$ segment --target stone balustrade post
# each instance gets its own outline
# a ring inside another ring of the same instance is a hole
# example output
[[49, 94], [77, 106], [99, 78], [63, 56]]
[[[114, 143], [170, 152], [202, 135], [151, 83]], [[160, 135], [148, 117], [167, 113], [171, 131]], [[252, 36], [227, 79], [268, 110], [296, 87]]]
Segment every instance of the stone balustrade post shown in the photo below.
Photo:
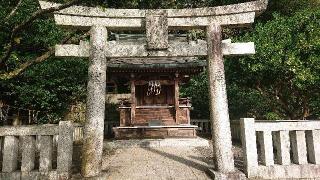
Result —
[[12, 172], [16, 170], [17, 168], [18, 159], [18, 154], [19, 140], [17, 137], [13, 136], [5, 136], [4, 138], [3, 147], [3, 151], [2, 168], [2, 172]]
[[248, 177], [251, 177], [256, 175], [258, 166], [257, 147], [256, 142], [256, 134], [254, 125], [255, 121], [253, 118], [242, 118], [241, 120], [240, 118], [241, 138], [243, 152], [244, 162], [245, 171]]
[[42, 172], [47, 172], [51, 170], [52, 168], [52, 162], [53, 144], [53, 136], [40, 136], [39, 139], [39, 149], [40, 153], [39, 164], [39, 171]]
[[320, 162], [320, 130], [310, 130], [306, 131], [306, 136], [307, 146], [308, 156], [311, 163], [318, 164], [319, 166]]
[[275, 133], [275, 144], [277, 152], [276, 155], [277, 159], [279, 164], [283, 165], [287, 165], [291, 164], [290, 155], [290, 144], [289, 131], [278, 131], [276, 132]]
[[299, 164], [308, 164], [307, 157], [307, 150], [306, 143], [305, 132], [303, 131], [291, 131], [290, 134], [290, 139], [292, 147], [293, 158], [293, 162]]
[[73, 145], [73, 133], [74, 129], [72, 123], [69, 121], [60, 121], [59, 126], [58, 144], [57, 155], [57, 171], [59, 175], [59, 176], [64, 178], [69, 177], [69, 176], [71, 172], [72, 161]]
[[260, 145], [261, 151], [261, 156], [262, 164], [266, 166], [274, 165], [274, 160], [273, 147], [272, 136], [272, 132], [270, 131], [262, 131], [258, 132], [258, 140]]
[[21, 148], [22, 152], [21, 169], [22, 172], [29, 172], [34, 169], [35, 163], [35, 155], [36, 145], [36, 141], [34, 136], [21, 136], [22, 145]]

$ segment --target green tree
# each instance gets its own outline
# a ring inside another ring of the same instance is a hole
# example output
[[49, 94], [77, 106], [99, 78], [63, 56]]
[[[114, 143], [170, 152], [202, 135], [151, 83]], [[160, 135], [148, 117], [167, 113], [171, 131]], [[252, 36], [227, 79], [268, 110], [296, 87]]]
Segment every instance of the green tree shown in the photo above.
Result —
[[[231, 82], [227, 81], [227, 89], [229, 109], [230, 115], [230, 119], [237, 119], [245, 117], [253, 117], [259, 119], [276, 119], [279, 117], [273, 114], [272, 110], [267, 102], [265, 97], [261, 96], [259, 92], [250, 88], [246, 87], [242, 87], [238, 86], [235, 82]], [[207, 73], [206, 71], [194, 77], [185, 85], [181, 89], [181, 95], [187, 97], [191, 97], [191, 100], [193, 108], [191, 112], [191, 118], [201, 118], [208, 119], [210, 114], [209, 115], [208, 86]], [[225, 71], [228, 73], [228, 70]]]
[[[299, 0], [281, 0], [277, 1], [270, 1], [267, 11], [258, 19], [259, 23], [251, 29], [237, 30], [224, 29], [225, 37], [233, 37], [238, 41], [255, 41], [257, 54], [253, 56], [240, 58], [228, 58], [225, 65], [227, 77], [230, 113], [232, 118], [250, 116], [269, 119], [288, 118], [318, 118], [320, 105], [319, 90], [319, 10], [320, 1], [316, 0], [303, 1]], [[55, 112], [54, 116], [61, 116], [69, 103], [79, 100], [84, 101], [84, 96], [86, 80], [86, 62], [69, 58], [64, 60], [54, 58], [54, 44], [78, 43], [80, 39], [85, 39], [89, 35], [84, 31], [67, 31], [55, 25], [51, 13], [77, 3], [83, 5], [100, 6], [104, 8], [186, 8], [222, 5], [248, 1], [224, 0], [219, 1], [213, 0], [178, 0], [174, 1], [140, 0], [98, 0], [83, 1], [79, 0], [58, 0], [54, 2], [64, 3], [63, 6], [46, 10], [41, 10], [37, 1], [31, 0], [0, 1], [0, 98], [20, 107], [34, 108], [45, 111]], [[207, 81], [205, 73], [191, 80], [190, 86], [182, 90], [182, 94], [192, 96], [195, 109], [193, 115], [197, 117], [208, 117]], [[198, 36], [203, 37], [202, 32], [192, 31]], [[278, 12], [274, 16], [273, 12]]]
[[297, 12], [291, 17], [274, 14], [274, 19], [265, 23], [258, 23], [253, 31], [245, 34], [243, 37], [239, 38], [240, 41], [253, 41], [256, 45], [256, 55], [244, 57], [237, 60], [227, 61], [229, 69], [228, 76], [229, 80], [235, 82], [240, 86], [248, 87], [258, 91], [269, 100], [265, 103], [269, 103], [273, 110], [280, 118], [299, 119], [304, 119], [318, 116], [319, 110], [319, 106], [315, 105], [319, 102], [320, 81], [320, 8]]
[[69, 104], [76, 102], [85, 100], [86, 92], [87, 70], [88, 67], [87, 62], [79, 59], [69, 59], [65, 60], [61, 59], [55, 59], [51, 58], [50, 60], [40, 64], [38, 64], [28, 69], [20, 76], [14, 79], [4, 81], [0, 81], [0, 87], [2, 90], [1, 94], [1, 99], [9, 101], [10, 105], [26, 109], [32, 109], [40, 111], [39, 117], [42, 122], [46, 122], [49, 121], [54, 122], [61, 119], [63, 114], [69, 109]]
[[[57, 117], [62, 115], [69, 103], [73, 100], [83, 96], [83, 83], [86, 79], [86, 63], [82, 62], [77, 63], [71, 59], [65, 62], [54, 58], [54, 45], [61, 43], [75, 43], [85, 36], [78, 35], [82, 33], [66, 31], [56, 26], [52, 17], [47, 15], [53, 12], [70, 6], [79, 2], [78, 0], [64, 1], [57, 1], [55, 2], [65, 3], [58, 7], [52, 8], [45, 10], [40, 9], [38, 1], [30, 0], [16, 0], [12, 1], [0, 1], [0, 100], [5, 102], [10, 105], [25, 109], [31, 109], [40, 110], [47, 113], [42, 113], [41, 116], [48, 115], [52, 117]], [[77, 75], [72, 73], [77, 71]], [[70, 68], [65, 71], [64, 68]]]
[[[279, 13], [274, 13], [272, 17], [268, 14], [260, 18], [260, 22], [253, 27], [250, 31], [240, 31], [234, 34], [231, 33], [231, 37], [234, 41], [245, 42], [255, 42], [256, 50], [256, 54], [251, 56], [236, 57], [226, 58], [225, 64], [230, 115], [231, 119], [242, 117], [253, 117], [261, 119], [314, 119], [319, 118], [320, 113], [320, 67], [319, 69], [320, 61], [320, 13], [319, 6], [311, 7], [315, 4], [320, 2], [309, 1], [300, 11], [294, 12], [291, 10], [276, 9]], [[208, 118], [208, 91], [207, 78], [205, 73], [192, 79], [188, 85], [183, 90], [183, 94], [187, 96], [191, 96], [195, 107], [192, 115], [197, 117]], [[270, 3], [271, 8], [276, 8], [276, 4], [284, 6], [286, 1], [276, 1], [279, 3]], [[297, 9], [298, 0], [288, 4], [293, 6], [292, 9]]]

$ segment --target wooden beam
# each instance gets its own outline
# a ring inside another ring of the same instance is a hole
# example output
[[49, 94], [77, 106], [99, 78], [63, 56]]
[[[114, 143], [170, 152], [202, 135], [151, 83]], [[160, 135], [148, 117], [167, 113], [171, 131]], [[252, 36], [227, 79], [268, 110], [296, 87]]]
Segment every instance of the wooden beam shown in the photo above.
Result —
[[[174, 85], [174, 81], [173, 83], [172, 80], [159, 80], [160, 84], [163, 85]], [[136, 80], [135, 83], [135, 85], [144, 85], [148, 84], [149, 81], [145, 80]]]
[[135, 87], [135, 80], [133, 78], [134, 78], [132, 75], [130, 83], [131, 88], [130, 86], [131, 90], [131, 125], [134, 125], [135, 121], [135, 117], [136, 105], [136, 100], [135, 96], [136, 92]]
[[[200, 41], [184, 42], [170, 42], [168, 50], [164, 51], [148, 51], [145, 43], [122, 43], [115, 41], [109, 41], [107, 44], [108, 49], [106, 51], [108, 58], [117, 58], [121, 57], [125, 58], [138, 57], [180, 57], [203, 56], [207, 56], [207, 43], [201, 39]], [[89, 57], [89, 44], [86, 42], [80, 42], [80, 45], [56, 45], [55, 50], [55, 56], [66, 57]], [[242, 43], [229, 43], [229, 41], [222, 41], [222, 51], [223, 55], [246, 55], [255, 53], [254, 42]]]
[[174, 94], [175, 110], [175, 121], [178, 125], [179, 121], [179, 113], [180, 115], [179, 111], [180, 113], [179, 104], [179, 83], [178, 74], [176, 74], [176, 76], [174, 80]]
[[187, 111], [187, 117], [188, 123], [186, 123], [190, 125], [191, 122], [190, 111], [192, 105], [190, 101], [189, 96], [186, 101], [187, 101], [186, 106], [188, 107], [186, 111]]

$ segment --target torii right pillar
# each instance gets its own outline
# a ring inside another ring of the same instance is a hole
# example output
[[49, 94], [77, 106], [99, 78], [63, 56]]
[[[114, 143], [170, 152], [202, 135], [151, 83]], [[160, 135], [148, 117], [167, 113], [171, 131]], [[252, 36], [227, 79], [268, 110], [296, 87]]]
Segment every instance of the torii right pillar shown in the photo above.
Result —
[[[222, 47], [221, 26], [218, 24], [212, 24], [207, 27], [206, 31], [207, 33], [207, 44], [208, 50], [207, 67], [209, 83], [210, 114], [210, 118], [212, 130], [212, 140], [214, 156], [215, 166], [215, 171], [212, 171], [216, 179], [232, 179], [229, 175], [234, 176], [235, 169], [232, 148], [231, 132], [230, 125], [226, 87], [225, 75], [223, 58]], [[234, 179], [238, 179], [238, 177]]]

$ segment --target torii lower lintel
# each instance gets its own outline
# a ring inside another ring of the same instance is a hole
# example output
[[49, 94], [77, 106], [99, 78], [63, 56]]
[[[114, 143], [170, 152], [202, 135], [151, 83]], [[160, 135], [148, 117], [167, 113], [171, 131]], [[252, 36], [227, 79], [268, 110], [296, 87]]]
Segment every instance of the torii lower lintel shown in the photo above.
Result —
[[[118, 57], [128, 58], [137, 57], [135, 58], [148, 57], [183, 57], [204, 56], [208, 56], [207, 49], [207, 42], [202, 40], [186, 42], [170, 42], [168, 45], [168, 49], [159, 51], [149, 51], [146, 46], [146, 43], [134, 43], [126, 44], [115, 41], [108, 41], [105, 52], [108, 58], [120, 58]], [[55, 56], [60, 57], [89, 57], [89, 51], [90, 47], [89, 43], [81, 40], [79, 45], [70, 44], [60, 45], [55, 45]], [[228, 41], [222, 41], [222, 51], [223, 55], [249, 55], [255, 53], [254, 42], [240, 43], [232, 43]]]

